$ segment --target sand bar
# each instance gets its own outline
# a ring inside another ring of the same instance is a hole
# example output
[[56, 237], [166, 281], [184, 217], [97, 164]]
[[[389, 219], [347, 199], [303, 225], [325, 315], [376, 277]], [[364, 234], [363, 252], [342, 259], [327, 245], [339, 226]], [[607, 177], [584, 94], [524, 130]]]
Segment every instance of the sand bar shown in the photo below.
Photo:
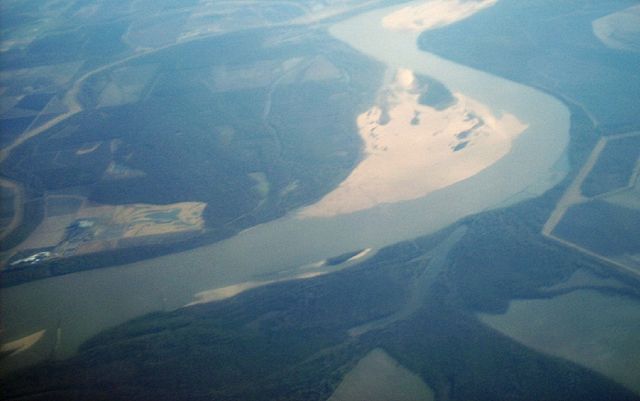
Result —
[[44, 335], [46, 331], [44, 329], [24, 337], [13, 341], [8, 342], [4, 344], [0, 347], [0, 352], [4, 353], [8, 353], [12, 356], [20, 353], [27, 350], [36, 344]]
[[398, 69], [391, 83], [383, 91], [379, 103], [357, 117], [359, 133], [364, 143], [363, 159], [342, 184], [318, 202], [300, 211], [299, 217], [327, 217], [359, 211], [383, 204], [416, 199], [470, 177], [496, 162], [510, 151], [512, 141], [528, 127], [511, 114], [497, 115], [481, 103], [460, 93], [454, 94], [456, 101], [452, 106], [439, 110], [419, 103], [420, 92], [413, 72], [407, 69]]
[[[472, 177], [414, 201], [400, 202], [332, 218], [300, 219], [291, 215], [256, 226], [224, 241], [178, 253], [106, 269], [95, 269], [3, 289], [3, 301], [0, 306], [6, 337], [21, 337], [46, 327], [55, 330], [59, 326], [65, 333], [56, 350], [57, 357], [71, 356], [83, 341], [100, 331], [149, 312], [178, 308], [193, 300], [194, 293], [251, 281], [260, 281], [268, 277], [284, 278], [299, 275], [301, 266], [358, 249], [377, 248], [438, 230], [465, 216], [538, 196], [564, 178], [568, 170], [565, 151], [569, 138], [569, 110], [558, 100], [534, 89], [447, 61], [416, 49], [417, 33], [384, 30], [380, 20], [401, 7], [395, 6], [353, 16], [329, 27], [333, 36], [367, 55], [393, 67], [407, 68], [440, 81], [454, 93], [460, 92], [500, 112], [510, 112], [530, 127], [514, 141], [510, 152], [493, 165]], [[51, 352], [45, 349], [40, 358], [47, 358]], [[15, 363], [2, 369], [16, 369]]]
[[[376, 104], [356, 118], [359, 132], [364, 144], [363, 159], [342, 183], [318, 202], [299, 211], [297, 218], [326, 217], [357, 212], [385, 204], [417, 199], [471, 177], [495, 163], [510, 151], [512, 141], [528, 127], [510, 113], [496, 113], [484, 104], [462, 93], [453, 93], [456, 102], [443, 110], [420, 103], [421, 88], [413, 71], [403, 67], [396, 67], [392, 78], [381, 90]], [[465, 1], [455, 0], [433, 0], [408, 5], [382, 17], [381, 24], [384, 30], [418, 32], [444, 26], [459, 21], [495, 4], [496, 0]]]
[[382, 21], [384, 27], [391, 30], [420, 32], [426, 30], [442, 27], [465, 19], [482, 10], [495, 4], [498, 0], [478, 0], [474, 1], [462, 0], [431, 0], [423, 3], [406, 6], [386, 16]]
[[635, 5], [621, 11], [610, 14], [593, 21], [592, 26], [594, 34], [602, 43], [611, 48], [621, 50], [636, 51], [640, 51], [640, 5]]

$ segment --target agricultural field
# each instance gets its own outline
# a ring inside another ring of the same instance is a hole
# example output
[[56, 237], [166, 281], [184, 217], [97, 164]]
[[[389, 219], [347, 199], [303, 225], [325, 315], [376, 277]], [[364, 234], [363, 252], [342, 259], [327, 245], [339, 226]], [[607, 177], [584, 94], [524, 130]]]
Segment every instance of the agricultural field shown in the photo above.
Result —
[[[529, 400], [640, 400], [640, 109], [636, 26], [637, 0], [529, 0], [433, 0], [408, 4], [401, 0], [247, 0], [6, 0], [3, 4], [0, 127], [10, 135], [0, 141], [1, 205], [0, 277], [2, 286], [0, 363], [1, 397], [10, 400], [305, 400], [332, 401], [389, 400], [460, 401]], [[304, 215], [299, 212], [319, 204], [363, 167], [368, 167], [345, 195], [373, 182], [369, 195], [389, 195], [338, 213]], [[404, 196], [425, 181], [446, 177], [449, 172], [457, 176], [446, 185]], [[379, 178], [386, 172], [403, 185], [384, 189]], [[422, 157], [398, 174], [393, 170], [414, 155]], [[474, 165], [448, 163], [476, 154]]]
[[[45, 28], [35, 17], [43, 14], [63, 25], [46, 25], [47, 33], [12, 42], [11, 24], [4, 40], [6, 65], [0, 75], [2, 146], [0, 157], [2, 174], [20, 189], [22, 209], [29, 208], [29, 213], [18, 210], [13, 220], [22, 223], [8, 231], [0, 259], [6, 262], [27, 250], [59, 246], [71, 225], [91, 206], [107, 208], [141, 204], [159, 208], [178, 203], [204, 204], [198, 241], [214, 242], [257, 224], [282, 216], [295, 207], [313, 202], [342, 180], [358, 161], [361, 144], [353, 116], [364, 109], [376, 90], [374, 82], [382, 78], [382, 68], [319, 30], [307, 29], [307, 25], [367, 5], [313, 1], [298, 3], [283, 1], [268, 7], [247, 4], [194, 2], [185, 4], [137, 2], [114, 8], [103, 2], [76, 2], [62, 11], [72, 19], [65, 23], [45, 7], [33, 9], [8, 8], [37, 27]], [[74, 198], [80, 200], [81, 211], [55, 211], [55, 203]], [[91, 250], [117, 249], [121, 243], [117, 241]], [[165, 235], [166, 245], [176, 241]]]
[[633, 133], [610, 136], [601, 139], [595, 147], [579, 174], [559, 202], [543, 230], [544, 234], [569, 246], [611, 263], [618, 268], [636, 275], [640, 274], [640, 133]]
[[108, 206], [97, 206], [89, 204], [84, 198], [68, 196], [50, 196], [47, 201], [46, 214], [42, 222], [27, 239], [14, 249], [14, 253], [5, 263], [8, 269], [18, 269], [46, 261], [101, 252], [114, 251], [121, 249], [155, 243], [164, 242], [201, 234], [204, 228], [202, 215], [206, 203], [188, 202], [164, 205], [151, 205], [139, 204]]

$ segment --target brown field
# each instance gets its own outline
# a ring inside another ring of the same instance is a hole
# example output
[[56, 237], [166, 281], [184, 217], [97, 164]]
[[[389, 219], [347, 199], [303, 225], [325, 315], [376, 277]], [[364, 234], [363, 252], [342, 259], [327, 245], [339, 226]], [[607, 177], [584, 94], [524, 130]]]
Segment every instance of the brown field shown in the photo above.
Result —
[[[86, 200], [82, 199], [82, 205], [77, 212], [44, 216], [44, 220], [28, 238], [9, 252], [4, 259], [5, 264], [16, 252], [53, 247], [52, 257], [67, 257], [153, 243], [169, 242], [200, 233], [204, 230], [204, 220], [202, 214], [207, 204], [200, 202], [186, 202], [164, 205], [137, 204], [125, 205], [88, 205]], [[58, 203], [65, 198], [77, 198], [53, 196]]]

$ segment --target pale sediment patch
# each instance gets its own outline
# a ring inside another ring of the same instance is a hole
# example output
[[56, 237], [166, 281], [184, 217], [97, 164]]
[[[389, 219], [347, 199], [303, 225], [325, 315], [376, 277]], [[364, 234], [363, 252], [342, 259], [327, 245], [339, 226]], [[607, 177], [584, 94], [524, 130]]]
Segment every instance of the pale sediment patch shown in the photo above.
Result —
[[397, 30], [419, 32], [430, 29], [438, 28], [463, 20], [480, 11], [495, 4], [498, 0], [430, 0], [418, 5], [411, 5], [400, 9], [384, 17], [382, 21], [384, 27], [388, 29]]
[[337, 266], [343, 268], [348, 266], [355, 262], [361, 261], [366, 258], [374, 255], [375, 253], [373, 248], [366, 248], [356, 253], [352, 256], [343, 261], [335, 261], [335, 258], [331, 258], [334, 260], [325, 259], [304, 265], [299, 267], [298, 270], [303, 270], [318, 269], [326, 267], [331, 267], [335, 268]]
[[501, 315], [479, 314], [478, 316], [482, 322], [528, 347], [538, 351], [568, 360], [594, 370], [620, 383], [640, 396], [640, 338], [637, 334], [640, 330], [640, 303], [634, 298], [586, 289], [580, 289], [554, 298], [511, 301], [507, 312]]
[[75, 151], [76, 155], [82, 155], [94, 152], [96, 150], [101, 146], [102, 142], [93, 142], [95, 143], [86, 144]]
[[357, 262], [361, 261], [375, 253], [373, 248], [366, 248], [344, 261], [336, 265], [329, 266], [327, 259], [322, 260], [298, 267], [296, 270], [300, 270], [303, 272], [284, 278], [278, 278], [269, 280], [257, 281], [249, 281], [224, 287], [199, 292], [194, 295], [194, 300], [184, 306], [186, 307], [199, 304], [221, 301], [238, 295], [248, 290], [276, 283], [297, 280], [311, 279], [320, 276], [346, 268]]
[[640, 51], [640, 5], [635, 5], [624, 10], [613, 13], [593, 21], [592, 26], [594, 34], [602, 43], [611, 48], [621, 50]]
[[185, 307], [200, 304], [218, 301], [233, 297], [245, 291], [276, 282], [272, 280], [270, 281], [251, 281], [238, 284], [215, 289], [200, 292], [194, 295], [195, 300], [185, 305]]
[[8, 342], [4, 344], [0, 347], [0, 352], [4, 353], [8, 353], [12, 356], [18, 354], [27, 350], [36, 344], [45, 334], [46, 330], [41, 330], [32, 334], [16, 340]]
[[325, 259], [318, 261], [304, 265], [299, 267], [300, 270], [314, 269], [321, 268], [327, 266], [327, 260]]
[[362, 251], [348, 259], [344, 262], [346, 263], [355, 262], [353, 261], [359, 260], [365, 257], [370, 254], [373, 250], [373, 248], [367, 248]]
[[250, 281], [233, 285], [200, 292], [194, 295], [195, 300], [185, 305], [185, 307], [224, 300], [238, 295], [248, 290], [264, 286], [275, 283], [296, 280], [302, 280], [316, 277], [329, 273], [324, 271], [318, 271], [316, 272], [310, 272], [299, 274], [290, 278], [273, 280], [257, 281]]
[[416, 199], [470, 177], [493, 164], [510, 151], [512, 142], [527, 126], [511, 114], [497, 114], [481, 103], [459, 93], [454, 94], [455, 104], [441, 110], [419, 103], [420, 94], [414, 74], [407, 69], [399, 69], [392, 83], [383, 91], [381, 102], [356, 118], [359, 132], [364, 142], [364, 159], [341, 184], [318, 202], [303, 209], [298, 213], [298, 217], [327, 217], [364, 210], [382, 204]]

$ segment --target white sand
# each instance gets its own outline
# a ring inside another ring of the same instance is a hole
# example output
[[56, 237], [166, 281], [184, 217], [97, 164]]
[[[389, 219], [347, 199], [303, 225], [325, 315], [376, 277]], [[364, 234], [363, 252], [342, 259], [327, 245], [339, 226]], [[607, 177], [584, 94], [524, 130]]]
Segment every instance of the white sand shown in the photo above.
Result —
[[350, 263], [361, 259], [365, 257], [370, 254], [373, 250], [373, 248], [367, 248], [357, 254], [346, 260], [344, 263]]
[[[357, 117], [359, 132], [365, 144], [364, 159], [340, 185], [318, 202], [303, 209], [298, 213], [298, 217], [326, 217], [355, 212], [383, 204], [415, 199], [470, 177], [490, 166], [510, 151], [512, 141], [527, 127], [511, 114], [497, 115], [481, 103], [461, 94], [454, 94], [457, 102], [443, 111], [419, 104], [414, 75], [410, 70], [402, 69], [395, 74], [395, 78], [384, 91], [379, 104]], [[387, 109], [389, 122], [380, 121], [383, 116], [383, 106]], [[454, 151], [459, 146], [465, 147]]]
[[200, 292], [194, 295], [195, 300], [183, 306], [186, 307], [201, 304], [219, 301], [233, 297], [242, 293], [248, 290], [264, 286], [275, 283], [296, 280], [302, 280], [317, 277], [325, 274], [328, 272], [319, 271], [317, 272], [310, 272], [299, 274], [290, 278], [274, 280], [258, 281], [251, 281], [229, 286]]
[[462, 20], [486, 8], [494, 5], [497, 0], [431, 0], [419, 5], [414, 5], [405, 7], [385, 17], [382, 22], [384, 27], [393, 30], [399, 30], [419, 32], [424, 30], [442, 27]]

